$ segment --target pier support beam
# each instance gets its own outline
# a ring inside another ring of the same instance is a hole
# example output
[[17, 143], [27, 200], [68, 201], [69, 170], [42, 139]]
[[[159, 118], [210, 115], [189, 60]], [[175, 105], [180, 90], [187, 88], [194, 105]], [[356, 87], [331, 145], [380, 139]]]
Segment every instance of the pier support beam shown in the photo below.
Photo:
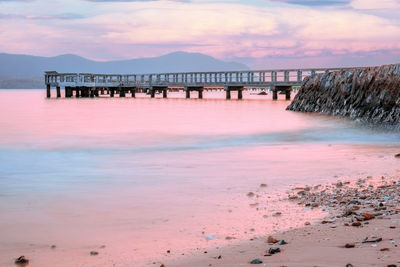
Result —
[[150, 92], [151, 98], [155, 98], [155, 89], [150, 89]]
[[226, 91], [226, 99], [229, 100], [231, 99], [231, 92], [228, 88]]
[[286, 100], [289, 101], [290, 101], [291, 97], [291, 90], [286, 90]]
[[202, 86], [188, 86], [184, 88], [184, 90], [186, 93], [186, 98], [189, 99], [190, 97], [190, 92], [193, 91], [197, 91], [198, 93], [198, 98], [201, 99], [203, 98], [203, 93], [204, 87]]
[[119, 88], [119, 97], [125, 97], [126, 96], [125, 93], [125, 88]]
[[65, 96], [66, 98], [70, 98], [72, 95], [72, 88], [70, 87], [66, 87], [65, 90]]
[[244, 88], [243, 86], [225, 86], [224, 90], [226, 91], [226, 98], [227, 100], [231, 99], [231, 91], [238, 91], [238, 98], [240, 101], [243, 97], [242, 90], [243, 92]]
[[167, 89], [164, 89], [163, 92], [163, 98], [167, 98]]
[[114, 90], [112, 87], [110, 90], [110, 97], [114, 97]]
[[136, 88], [132, 88], [131, 90], [132, 98], [135, 98]]
[[51, 88], [50, 84], [48, 84], [46, 85], [46, 89], [47, 95], [46, 93], [47, 98], [50, 98], [51, 96]]
[[60, 86], [57, 86], [56, 88], [57, 94], [57, 98], [60, 98], [61, 96], [61, 90]]
[[93, 98], [94, 98], [95, 94], [95, 90], [94, 89], [90, 89], [90, 97]]
[[76, 94], [76, 98], [79, 98], [80, 96], [80, 89], [81, 88], [77, 87], [75, 88], [76, 92], [75, 96]]
[[273, 91], [273, 99], [274, 101], [278, 100], [278, 92], [275, 88]]

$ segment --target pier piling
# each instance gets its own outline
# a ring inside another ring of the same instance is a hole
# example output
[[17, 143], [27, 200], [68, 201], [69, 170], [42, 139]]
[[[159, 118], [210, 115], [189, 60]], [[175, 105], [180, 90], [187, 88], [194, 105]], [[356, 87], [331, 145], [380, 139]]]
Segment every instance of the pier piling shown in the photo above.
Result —
[[47, 98], [50, 98], [51, 96], [51, 88], [50, 84], [47, 84], [46, 87], [47, 95], [46, 93]]

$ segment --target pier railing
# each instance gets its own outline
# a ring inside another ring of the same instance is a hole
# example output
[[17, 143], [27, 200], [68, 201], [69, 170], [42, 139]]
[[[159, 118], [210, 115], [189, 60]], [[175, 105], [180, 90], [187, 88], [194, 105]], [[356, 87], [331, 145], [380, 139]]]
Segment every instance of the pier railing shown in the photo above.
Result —
[[[239, 91], [241, 96], [241, 91], [245, 90], [252, 87], [265, 88], [269, 88], [274, 92], [285, 91], [288, 99], [290, 96], [290, 91], [293, 86], [301, 86], [303, 79], [307, 76], [312, 76], [320, 73], [343, 70], [345, 68], [312, 68], [308, 69], [289, 69], [267, 70], [236, 71], [214, 72], [188, 72], [166, 73], [134, 74], [104, 74], [82, 73], [59, 73], [55, 71], [51, 71], [45, 72], [45, 81], [47, 89], [47, 96], [50, 97], [50, 91], [51, 87], [57, 87], [57, 97], [61, 97], [60, 88], [64, 87], [66, 91], [66, 97], [71, 97], [74, 90], [77, 96], [86, 96], [86, 93], [77, 92], [80, 90], [89, 90], [89, 96], [96, 96], [96, 91], [102, 89], [108, 91], [120, 91], [124, 97], [126, 91], [130, 91], [134, 95], [134, 90], [149, 91], [167, 91], [173, 88], [182, 88], [187, 91], [199, 91], [199, 97], [204, 88], [224, 88], [227, 93], [227, 98], [230, 98], [230, 91]], [[93, 94], [90, 92], [94, 90]]]

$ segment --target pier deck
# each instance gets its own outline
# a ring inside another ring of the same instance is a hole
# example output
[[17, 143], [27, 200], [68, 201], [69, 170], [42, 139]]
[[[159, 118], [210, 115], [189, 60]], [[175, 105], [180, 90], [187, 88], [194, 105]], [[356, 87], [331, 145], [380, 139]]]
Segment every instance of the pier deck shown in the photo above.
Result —
[[293, 86], [301, 86], [303, 79], [307, 76], [327, 72], [342, 70], [346, 68], [313, 69], [290, 69], [246, 71], [212, 72], [191, 72], [169, 73], [137, 74], [103, 74], [81, 73], [59, 73], [55, 71], [49, 71], [45, 72], [45, 80], [47, 93], [47, 97], [51, 98], [51, 88], [55, 86], [57, 97], [61, 97], [61, 88], [65, 88], [65, 97], [96, 97], [100, 94], [106, 94], [113, 98], [115, 93], [119, 94], [119, 97], [125, 97], [126, 93], [130, 93], [133, 98], [137, 92], [146, 92], [154, 99], [156, 91], [162, 93], [164, 98], [167, 98], [168, 91], [175, 90], [184, 90], [186, 93], [186, 98], [190, 98], [190, 91], [197, 91], [199, 99], [203, 97], [203, 91], [208, 90], [223, 89], [226, 93], [226, 99], [231, 99], [231, 91], [238, 91], [238, 99], [242, 99], [243, 95], [242, 92], [251, 88], [267, 88], [273, 92], [273, 99], [277, 101], [279, 92], [285, 94], [287, 100], [290, 100], [291, 91]]

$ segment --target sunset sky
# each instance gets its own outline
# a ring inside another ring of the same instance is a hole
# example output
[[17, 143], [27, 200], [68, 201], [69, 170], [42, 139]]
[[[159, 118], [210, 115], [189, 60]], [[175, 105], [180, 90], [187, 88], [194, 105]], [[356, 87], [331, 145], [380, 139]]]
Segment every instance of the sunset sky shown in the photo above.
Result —
[[220, 59], [241, 61], [252, 67], [275, 66], [351, 64], [373, 64], [394, 63], [400, 60], [400, 0], [263, 0], [222, 0], [218, 1], [196, 0], [122, 1], [100, 0], [0, 0], [0, 52], [49, 56], [71, 53], [97, 60], [115, 60], [157, 56], [176, 51], [198, 52], [210, 55]]

